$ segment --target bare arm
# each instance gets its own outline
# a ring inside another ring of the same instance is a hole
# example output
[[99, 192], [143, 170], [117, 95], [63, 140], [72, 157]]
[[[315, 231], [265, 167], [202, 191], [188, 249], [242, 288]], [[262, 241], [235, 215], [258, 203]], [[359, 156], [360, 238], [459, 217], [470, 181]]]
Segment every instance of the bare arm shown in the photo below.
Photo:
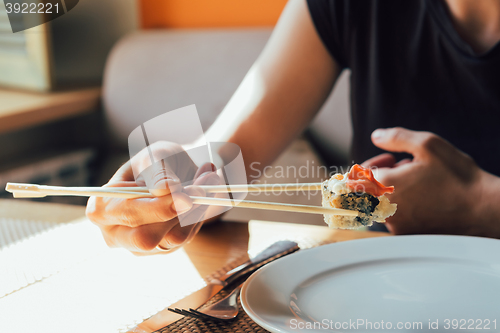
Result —
[[338, 65], [330, 55], [317, 34], [309, 13], [305, 0], [290, 0], [285, 9], [267, 45], [221, 114], [206, 134], [208, 141], [223, 141], [237, 143], [241, 148], [247, 169], [252, 162], [260, 162], [261, 168], [271, 163], [296, 136], [301, 133], [318, 111], [328, 96], [340, 72]]
[[[261, 169], [268, 164], [307, 126], [327, 97], [339, 73], [339, 68], [322, 43], [313, 26], [305, 0], [290, 0], [267, 45], [220, 116], [206, 134], [207, 141], [233, 142], [240, 146], [247, 169], [252, 162], [260, 162]], [[142, 199], [128, 200], [91, 197], [87, 206], [87, 216], [100, 227], [108, 245], [124, 247], [135, 253], [142, 254], [158, 253], [157, 246], [172, 251], [180, 247], [196, 233], [201, 224], [196, 224], [186, 227], [180, 227], [178, 214], [192, 214], [196, 220], [204, 213], [199, 208], [188, 210], [194, 205], [187, 194], [174, 191], [177, 187], [164, 184], [175, 183], [176, 173], [185, 171], [162, 166], [149, 181], [157, 189], [164, 189], [162, 195], [152, 199]], [[135, 186], [130, 162], [119, 169], [107, 186]], [[210, 174], [211, 167], [203, 166], [196, 171], [192, 162], [192, 173], [196, 173], [196, 184], [210, 184], [219, 178], [215, 175]], [[160, 143], [154, 149], [170, 151], [173, 147]], [[140, 161], [144, 154], [138, 154], [135, 158]]]

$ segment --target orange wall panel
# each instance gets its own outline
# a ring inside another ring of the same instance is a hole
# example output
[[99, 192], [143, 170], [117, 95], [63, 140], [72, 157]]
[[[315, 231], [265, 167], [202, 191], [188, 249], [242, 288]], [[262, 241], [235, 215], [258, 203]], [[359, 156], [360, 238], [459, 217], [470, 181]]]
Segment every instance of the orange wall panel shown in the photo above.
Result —
[[184, 28], [223, 27], [238, 27], [273, 26], [277, 21], [281, 12], [286, 4], [287, 0], [140, 0], [141, 19], [143, 28]]

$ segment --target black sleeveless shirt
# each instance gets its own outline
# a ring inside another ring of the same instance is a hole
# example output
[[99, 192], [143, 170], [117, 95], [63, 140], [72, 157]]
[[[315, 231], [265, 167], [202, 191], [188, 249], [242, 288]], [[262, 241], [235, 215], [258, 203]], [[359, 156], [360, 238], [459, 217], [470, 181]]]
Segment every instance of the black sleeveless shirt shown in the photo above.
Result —
[[500, 175], [500, 42], [484, 54], [478, 55], [463, 41], [454, 28], [444, 0], [308, 0], [309, 11], [320, 37], [331, 54], [341, 67], [351, 69], [351, 112], [354, 134], [351, 152], [354, 161], [359, 163], [382, 152], [371, 143], [370, 136], [374, 129], [399, 126], [415, 130], [424, 130], [438, 134], [469, 155], [486, 171]]

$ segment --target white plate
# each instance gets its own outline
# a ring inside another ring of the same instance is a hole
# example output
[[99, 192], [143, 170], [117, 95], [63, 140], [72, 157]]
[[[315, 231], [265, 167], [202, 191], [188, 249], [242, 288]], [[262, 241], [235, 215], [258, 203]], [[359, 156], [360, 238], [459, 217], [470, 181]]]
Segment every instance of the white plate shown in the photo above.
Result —
[[427, 235], [387, 237], [348, 241], [301, 251], [266, 266], [251, 276], [244, 285], [241, 295], [242, 305], [249, 316], [262, 327], [272, 332], [323, 332], [327, 331], [350, 332], [424, 332], [475, 331], [500, 332], [500, 240], [472, 237]]

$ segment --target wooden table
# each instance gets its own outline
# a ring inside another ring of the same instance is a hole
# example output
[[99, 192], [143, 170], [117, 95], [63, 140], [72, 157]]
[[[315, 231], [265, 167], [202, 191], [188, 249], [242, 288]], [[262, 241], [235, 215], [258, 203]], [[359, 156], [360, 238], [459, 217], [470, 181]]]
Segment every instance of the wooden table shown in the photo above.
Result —
[[386, 233], [364, 231], [342, 230], [329, 229], [328, 227], [254, 220], [247, 223], [223, 222], [216, 222], [209, 225], [205, 225], [191, 243], [185, 246], [185, 250], [202, 276], [206, 276], [221, 268], [233, 260], [242, 256], [246, 253], [262, 246], [262, 244], [269, 244], [272, 240], [280, 238], [293, 238], [300, 234], [302, 238], [307, 238], [312, 239], [318, 242], [337, 242], [365, 238], [388, 236]]
[[[285, 238], [299, 234], [305, 237], [322, 242], [335, 242], [365, 238], [387, 236], [386, 233], [363, 231], [329, 229], [329, 227], [253, 220], [248, 223], [232, 222], [215, 222], [204, 226], [190, 244], [186, 245], [184, 249], [197, 269], [201, 276], [206, 276], [221, 268], [233, 260], [245, 255], [248, 251], [267, 243], [272, 239], [280, 237]], [[0, 204], [0, 217], [14, 218], [43, 221], [51, 221], [66, 223], [84, 217], [85, 207], [50, 203], [41, 203], [24, 200], [1, 199]]]
[[[200, 276], [207, 276], [232, 262], [237, 258], [241, 259], [247, 252], [280, 238], [284, 239], [297, 237], [308, 238], [318, 242], [336, 242], [362, 238], [386, 236], [388, 234], [364, 231], [334, 230], [327, 227], [262, 221], [250, 221], [249, 223], [217, 222], [204, 226], [192, 242], [184, 247], [184, 251]], [[64, 223], [84, 216], [84, 207], [55, 204], [37, 203], [20, 200], [0, 200], [0, 216], [5, 217], [25, 219], [51, 220]]]
[[48, 122], [85, 114], [96, 111], [99, 107], [101, 92], [101, 88], [85, 88], [81, 89], [67, 91], [46, 93], [38, 93], [4, 89], [0, 89], [0, 133], [11, 131], [31, 126], [43, 124]]

